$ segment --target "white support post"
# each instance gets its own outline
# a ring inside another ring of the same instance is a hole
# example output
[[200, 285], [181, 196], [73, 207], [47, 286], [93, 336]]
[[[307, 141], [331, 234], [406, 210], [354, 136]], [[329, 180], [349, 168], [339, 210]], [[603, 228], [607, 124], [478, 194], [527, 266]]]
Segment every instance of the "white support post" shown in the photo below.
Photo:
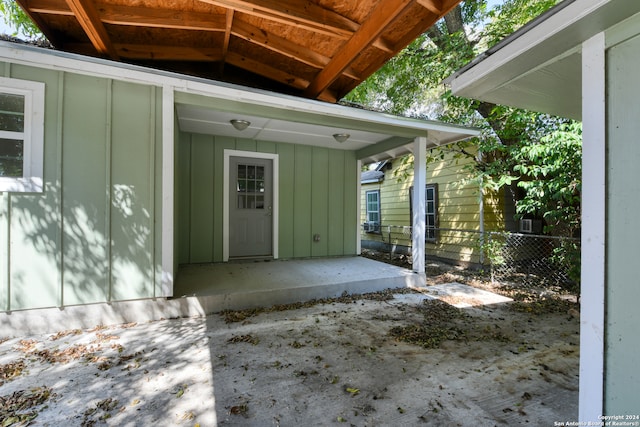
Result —
[[162, 266], [161, 283], [161, 296], [173, 296], [173, 287], [175, 274], [174, 269], [174, 208], [175, 210], [174, 197], [175, 151], [174, 130], [174, 88], [166, 85], [163, 87], [162, 100], [162, 211], [162, 251], [161, 262]]
[[605, 58], [605, 33], [599, 33], [582, 44], [582, 109], [583, 131], [582, 192], [581, 286], [580, 366], [579, 387], [579, 421], [585, 425], [589, 422], [600, 422], [599, 416], [603, 415], [604, 388], [605, 269], [606, 181], [605, 168], [606, 156], [605, 143], [606, 139]]
[[421, 275], [425, 275], [425, 253], [426, 221], [425, 217], [426, 183], [426, 154], [427, 138], [426, 137], [417, 137], [414, 141], [414, 146], [413, 150], [414, 158], [413, 202], [412, 243], [412, 251], [413, 271]]

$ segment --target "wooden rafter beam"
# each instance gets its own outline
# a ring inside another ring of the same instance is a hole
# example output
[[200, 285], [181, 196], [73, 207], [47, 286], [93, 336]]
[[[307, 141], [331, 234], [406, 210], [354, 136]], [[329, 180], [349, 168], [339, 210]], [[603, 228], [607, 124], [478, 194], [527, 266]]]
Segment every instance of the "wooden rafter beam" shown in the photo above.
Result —
[[[225, 21], [223, 17], [215, 15], [169, 9], [100, 4], [96, 7], [101, 21], [108, 24], [128, 26], [136, 26], [158, 28], [191, 30], [208, 31], [224, 31]], [[31, 11], [38, 14], [73, 15], [71, 9], [61, 7], [60, 3], [53, 0], [31, 0], [28, 5]]]
[[225, 35], [222, 50], [223, 59], [225, 57], [228, 51], [231, 34], [234, 19], [234, 12], [232, 9], [228, 9], [226, 14], [225, 31]]
[[238, 67], [252, 72], [256, 74], [301, 90], [305, 88], [309, 83], [308, 81], [266, 64], [236, 53], [229, 52], [226, 59], [228, 63]]
[[267, 32], [244, 21], [235, 20], [232, 30], [233, 35], [296, 60], [317, 68], [321, 68], [329, 63], [329, 58], [314, 51], [292, 42], [289, 40]]
[[105, 28], [91, 0], [66, 0], [67, 4], [74, 14], [95, 48], [99, 53], [110, 56], [112, 59], [119, 60], [118, 55], [112, 44]]
[[241, 0], [200, 0], [200, 1], [222, 7], [234, 9], [235, 11], [244, 13], [277, 22], [306, 29], [310, 31], [344, 39], [348, 39], [359, 27], [357, 23], [339, 14], [324, 8], [308, 0], [304, 1], [290, 0], [255, 0], [251, 1]]
[[371, 12], [368, 18], [354, 34], [333, 57], [329, 64], [321, 71], [318, 74], [303, 94], [311, 98], [316, 98], [336, 80], [361, 52], [371, 45], [380, 35], [384, 31], [388, 24], [394, 21], [411, 4], [412, 0], [381, 0]]
[[417, 0], [417, 3], [427, 9], [431, 12], [439, 16], [441, 15], [441, 12], [443, 8], [443, 1], [441, 0]]

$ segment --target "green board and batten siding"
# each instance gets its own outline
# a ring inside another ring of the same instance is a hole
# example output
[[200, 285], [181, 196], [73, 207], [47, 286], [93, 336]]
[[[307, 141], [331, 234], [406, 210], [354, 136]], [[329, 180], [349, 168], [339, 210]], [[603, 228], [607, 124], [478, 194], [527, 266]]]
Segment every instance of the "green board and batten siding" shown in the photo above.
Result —
[[44, 192], [31, 194], [0, 193], [0, 310], [4, 311], [143, 298], [158, 296], [160, 291], [161, 229], [161, 90], [155, 87], [78, 74], [3, 63], [0, 67], [1, 76], [45, 83]]
[[[354, 152], [291, 144], [198, 134], [181, 133], [178, 145], [178, 188], [179, 260], [180, 264], [218, 262], [223, 260], [223, 202], [221, 196], [223, 192], [223, 166], [225, 149], [277, 154], [279, 159], [279, 236], [279, 258], [298, 258], [352, 255], [356, 253], [355, 237], [357, 232], [355, 198], [357, 161]], [[317, 233], [321, 239], [315, 243], [313, 237]]]

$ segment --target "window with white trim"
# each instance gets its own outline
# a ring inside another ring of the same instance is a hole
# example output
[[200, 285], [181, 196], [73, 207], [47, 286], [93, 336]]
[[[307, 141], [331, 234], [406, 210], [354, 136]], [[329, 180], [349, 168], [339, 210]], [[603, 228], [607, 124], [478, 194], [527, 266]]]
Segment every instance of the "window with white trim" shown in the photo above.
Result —
[[21, 192], [43, 192], [43, 160], [44, 138], [44, 83], [0, 77], [0, 191]]
[[380, 190], [371, 190], [366, 192], [366, 218], [365, 231], [372, 232], [379, 232], [380, 228], [381, 217], [380, 200]]
[[[433, 243], [437, 242], [438, 236], [438, 184], [427, 184], [425, 188], [425, 240]], [[413, 222], [413, 186], [410, 189], [410, 214], [411, 222]]]

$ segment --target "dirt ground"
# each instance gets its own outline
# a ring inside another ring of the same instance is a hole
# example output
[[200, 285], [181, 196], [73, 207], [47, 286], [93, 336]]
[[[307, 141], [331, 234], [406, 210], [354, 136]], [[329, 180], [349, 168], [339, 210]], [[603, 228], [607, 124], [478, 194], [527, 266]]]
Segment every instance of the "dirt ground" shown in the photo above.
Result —
[[576, 304], [547, 290], [523, 289], [489, 284], [476, 274], [431, 265], [430, 285], [452, 282], [466, 283], [514, 298], [514, 302], [458, 308], [478, 303], [473, 298], [433, 292], [428, 288], [423, 293], [399, 290], [299, 304], [217, 314], [199, 318], [170, 319], [155, 322], [66, 331], [47, 335], [0, 339], [0, 426], [16, 425], [121, 426], [331, 426], [459, 426], [544, 425], [577, 420], [579, 328]]

